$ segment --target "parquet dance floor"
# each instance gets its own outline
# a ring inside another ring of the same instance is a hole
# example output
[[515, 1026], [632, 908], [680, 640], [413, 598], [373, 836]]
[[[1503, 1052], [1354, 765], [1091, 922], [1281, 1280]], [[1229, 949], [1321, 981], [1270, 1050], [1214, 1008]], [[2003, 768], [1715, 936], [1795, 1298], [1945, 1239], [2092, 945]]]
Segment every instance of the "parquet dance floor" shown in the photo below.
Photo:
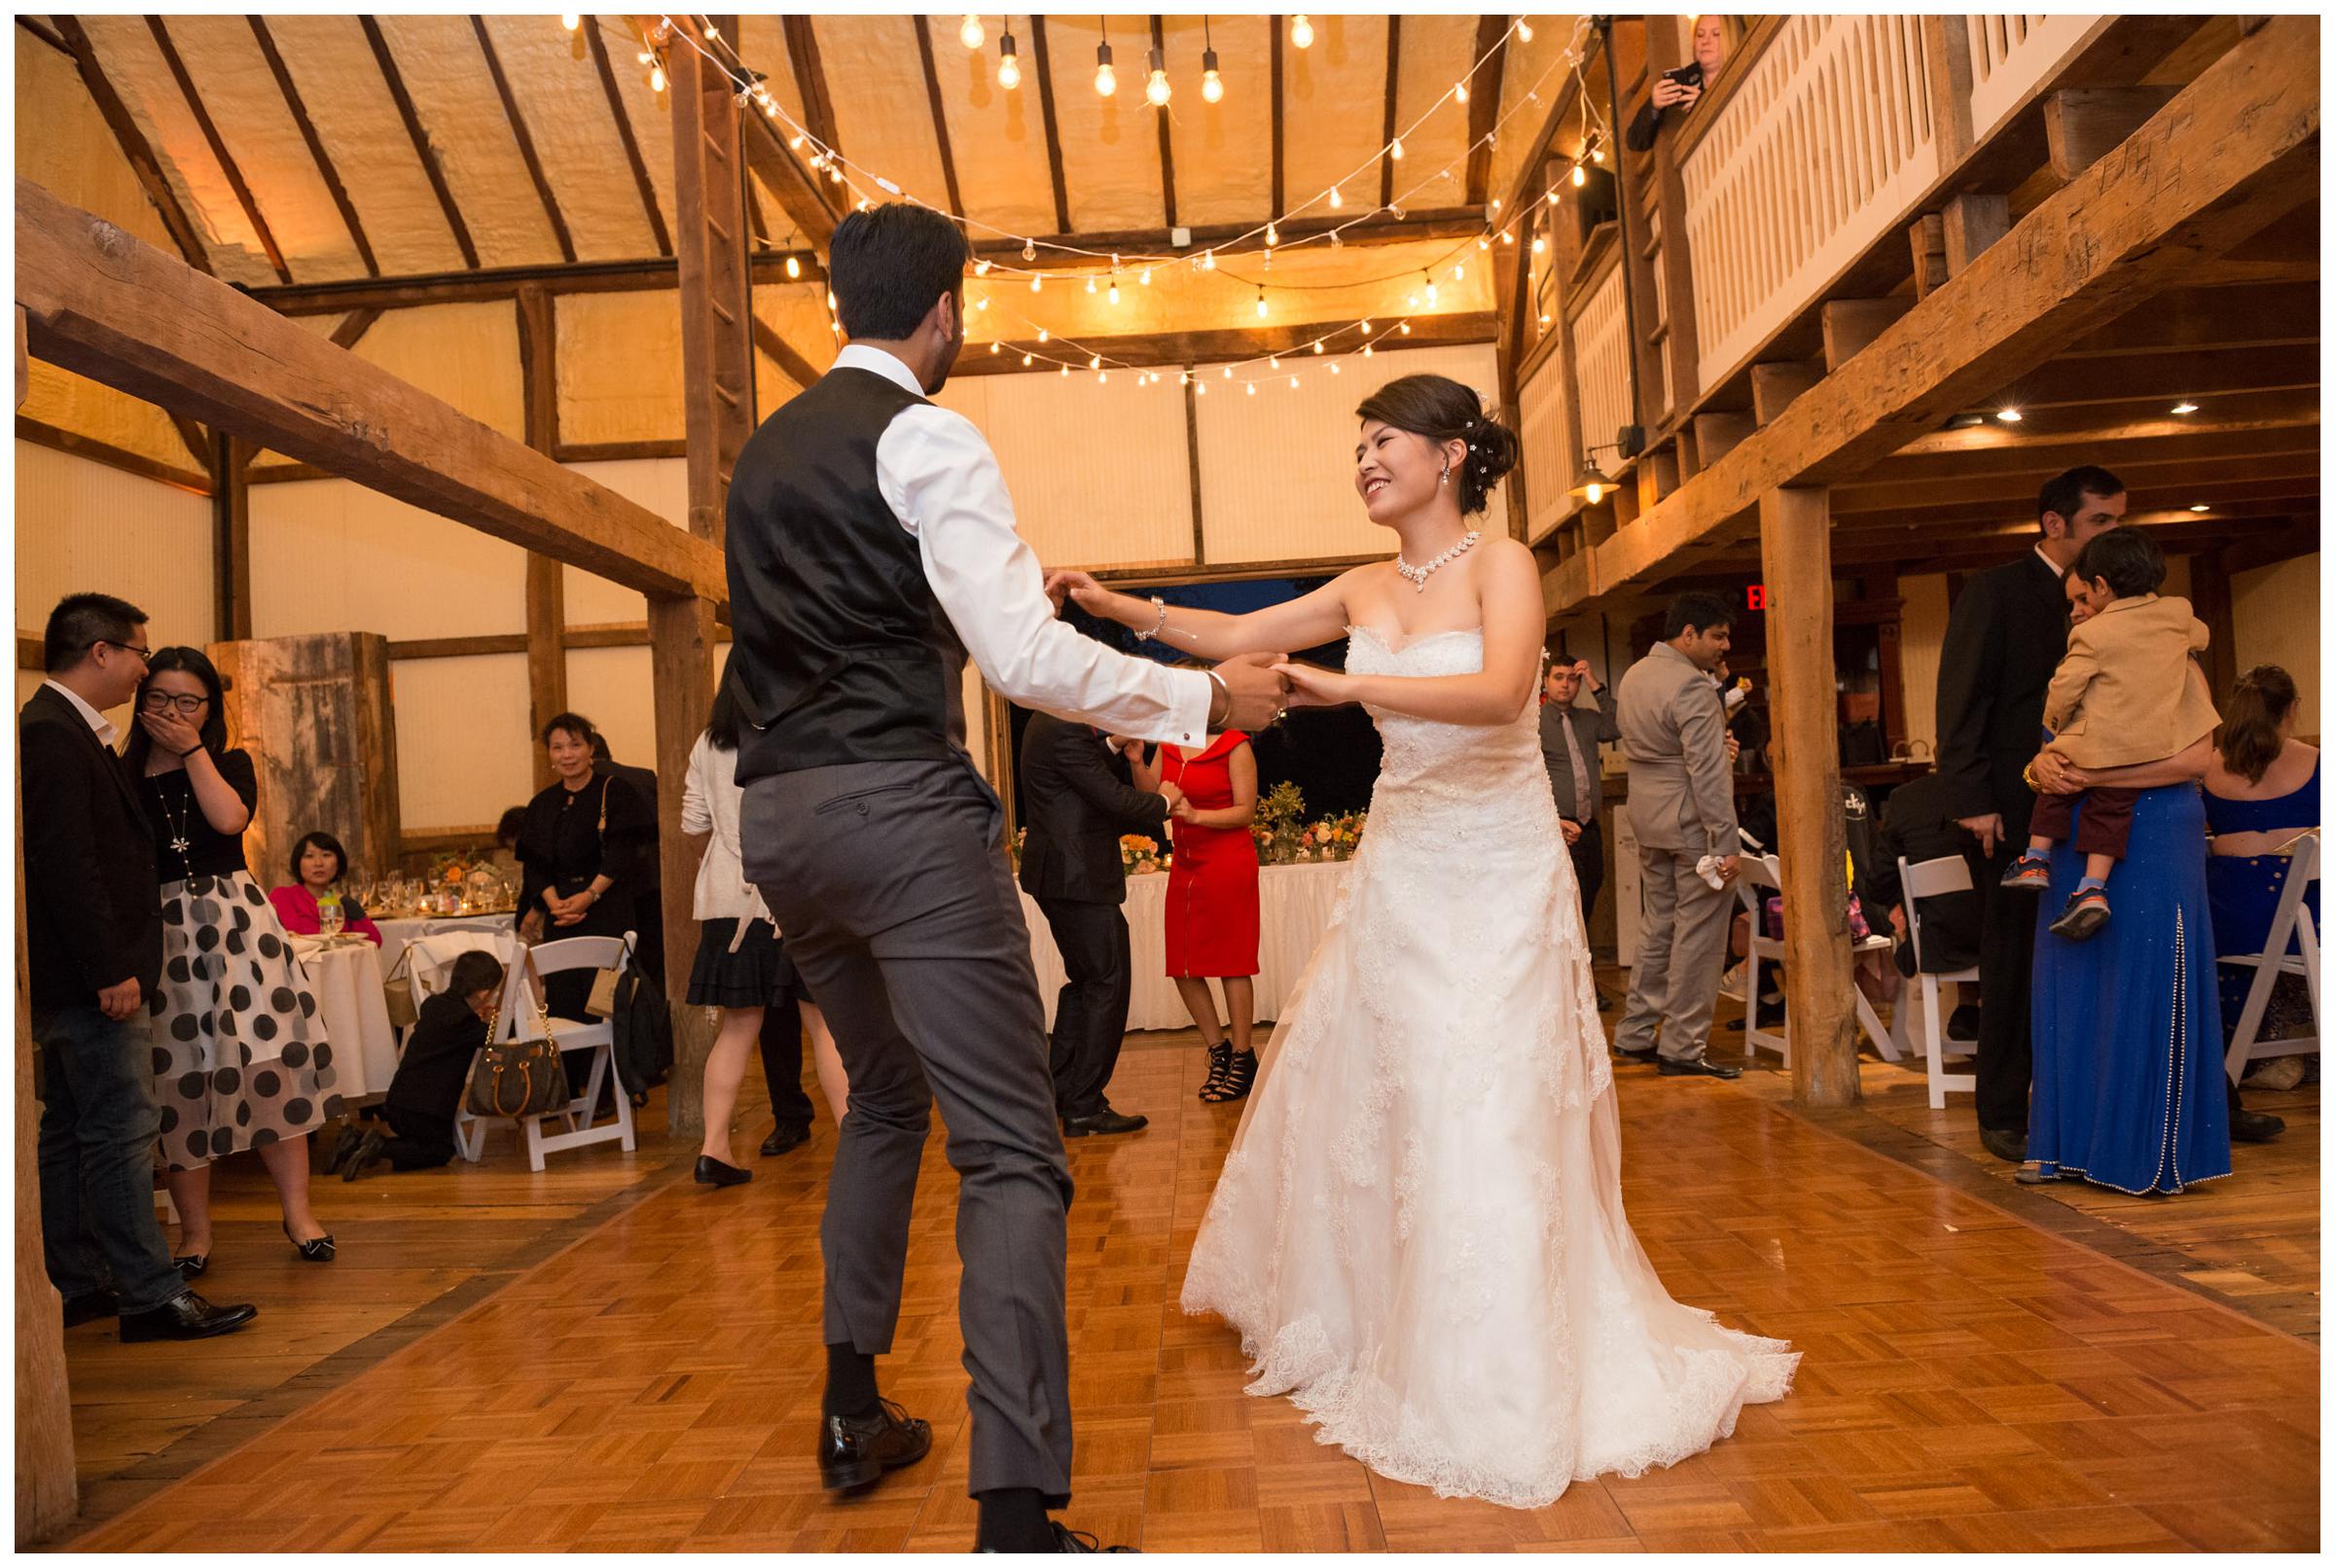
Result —
[[[1154, 1122], [1133, 1138], [1072, 1140], [1070, 1306], [1077, 1440], [1075, 1527], [1151, 1550], [2314, 1549], [2318, 1545], [2318, 1349], [1771, 1105], [1742, 1086], [1658, 1079], [1649, 1069], [1620, 1069], [1628, 1207], [1642, 1242], [1674, 1296], [1807, 1352], [1788, 1399], [1744, 1411], [1735, 1439], [1668, 1472], [1577, 1484], [1555, 1506], [1527, 1513], [1452, 1499], [1376, 1478], [1311, 1434], [1285, 1402], [1249, 1398], [1231, 1332], [1175, 1307], [1186, 1255], [1238, 1115], [1192, 1099], [1202, 1066], [1189, 1035], [1132, 1039], [1113, 1086], [1114, 1102]], [[79, 1550], [966, 1550], [971, 1542], [952, 1224], [953, 1183], [936, 1138], [928, 1150], [898, 1346], [880, 1365], [885, 1393], [935, 1424], [935, 1452], [859, 1498], [823, 1495], [810, 1455], [819, 1389], [817, 1216], [833, 1130], [823, 1122], [810, 1149], [755, 1165], [752, 1185], [720, 1192], [666, 1179], [502, 1288], [180, 1480], [63, 1544]], [[380, 1178], [415, 1193], [435, 1176]], [[108, 1348], [76, 1349], [74, 1373]]]

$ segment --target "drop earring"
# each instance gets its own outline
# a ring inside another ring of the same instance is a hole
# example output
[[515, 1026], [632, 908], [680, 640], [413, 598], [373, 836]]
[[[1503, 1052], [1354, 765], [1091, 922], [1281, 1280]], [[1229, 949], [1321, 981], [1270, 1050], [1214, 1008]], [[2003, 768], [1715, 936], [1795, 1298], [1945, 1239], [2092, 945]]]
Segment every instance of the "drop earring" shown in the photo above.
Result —
[[1439, 479], [1439, 485], [1448, 484], [1450, 474], [1450, 467], [1448, 459], [1443, 466]]

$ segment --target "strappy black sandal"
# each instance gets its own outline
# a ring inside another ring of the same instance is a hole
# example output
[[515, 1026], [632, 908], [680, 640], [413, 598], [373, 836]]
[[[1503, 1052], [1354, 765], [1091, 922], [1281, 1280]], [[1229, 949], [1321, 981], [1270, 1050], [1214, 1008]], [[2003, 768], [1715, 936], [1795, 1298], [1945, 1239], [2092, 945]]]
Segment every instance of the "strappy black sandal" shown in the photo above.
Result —
[[1213, 1081], [1201, 1091], [1201, 1098], [1210, 1103], [1225, 1103], [1245, 1099], [1250, 1092], [1258, 1068], [1258, 1054], [1253, 1050], [1231, 1052], [1223, 1081]]
[[1220, 1042], [1207, 1048], [1209, 1070], [1203, 1085], [1198, 1092], [1198, 1097], [1204, 1102], [1213, 1102], [1221, 1097], [1219, 1092], [1224, 1086], [1231, 1069], [1233, 1051], [1228, 1042]]
[[292, 1240], [301, 1258], [310, 1263], [328, 1263], [334, 1261], [336, 1256], [335, 1238], [329, 1232], [306, 1241], [299, 1241], [292, 1238], [287, 1220], [281, 1225], [288, 1240]]

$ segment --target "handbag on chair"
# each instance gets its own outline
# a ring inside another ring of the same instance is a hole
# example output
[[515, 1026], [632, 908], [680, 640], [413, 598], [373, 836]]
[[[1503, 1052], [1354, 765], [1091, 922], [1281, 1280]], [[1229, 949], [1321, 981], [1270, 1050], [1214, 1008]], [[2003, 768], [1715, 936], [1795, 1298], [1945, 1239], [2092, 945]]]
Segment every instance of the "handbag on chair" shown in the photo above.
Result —
[[465, 1107], [473, 1117], [517, 1119], [549, 1114], [565, 1106], [572, 1098], [559, 1047], [551, 1037], [549, 1015], [535, 988], [539, 982], [530, 954], [525, 960], [528, 983], [521, 987], [534, 1008], [543, 1038], [506, 1042], [498, 1040], [501, 1001], [499, 994], [486, 1044], [478, 1054], [466, 1090]]
[[[619, 971], [616, 967], [595, 971], [593, 986], [584, 1008], [591, 1016], [602, 1019], [612, 1018], [618, 1008], [617, 984]], [[628, 967], [635, 951], [635, 941], [629, 934], [625, 940], [625, 955]]]
[[413, 1027], [418, 1019], [418, 1010], [411, 965], [413, 944], [409, 944], [401, 952], [397, 961], [383, 982], [383, 998], [388, 1020], [393, 1028], [402, 1031]]

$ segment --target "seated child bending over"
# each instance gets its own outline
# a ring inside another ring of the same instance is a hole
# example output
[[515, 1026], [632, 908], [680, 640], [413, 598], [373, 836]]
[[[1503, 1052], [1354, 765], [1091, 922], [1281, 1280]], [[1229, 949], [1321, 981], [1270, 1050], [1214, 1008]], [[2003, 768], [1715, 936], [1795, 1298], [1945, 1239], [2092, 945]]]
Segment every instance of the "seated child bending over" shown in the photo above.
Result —
[[477, 1051], [485, 1045], [504, 980], [504, 965], [490, 952], [475, 950], [461, 953], [452, 964], [447, 988], [422, 1003], [380, 1109], [390, 1130], [377, 1123], [369, 1127], [341, 1171], [342, 1181], [355, 1181], [369, 1164], [385, 1158], [394, 1171], [439, 1168], [449, 1163], [455, 1153], [455, 1119]]
[[[2067, 650], [2048, 689], [2045, 722], [2053, 736], [2046, 747], [2079, 768], [2100, 769], [2159, 761], [2182, 752], [2219, 723], [2193, 654], [2207, 647], [2208, 632], [2185, 598], [2156, 594], [2167, 571], [2162, 552], [2137, 527], [2121, 526], [2090, 540], [2066, 576], [2074, 617]], [[2004, 874], [2002, 886], [2041, 890], [2050, 886], [2049, 851], [2073, 829], [2074, 847], [2086, 856], [2084, 873], [2050, 931], [2066, 940], [2088, 940], [2111, 917], [2105, 884], [2115, 862], [2123, 859], [2138, 789], [2093, 787], [2070, 794], [2038, 794], [2031, 820], [2030, 846]]]

